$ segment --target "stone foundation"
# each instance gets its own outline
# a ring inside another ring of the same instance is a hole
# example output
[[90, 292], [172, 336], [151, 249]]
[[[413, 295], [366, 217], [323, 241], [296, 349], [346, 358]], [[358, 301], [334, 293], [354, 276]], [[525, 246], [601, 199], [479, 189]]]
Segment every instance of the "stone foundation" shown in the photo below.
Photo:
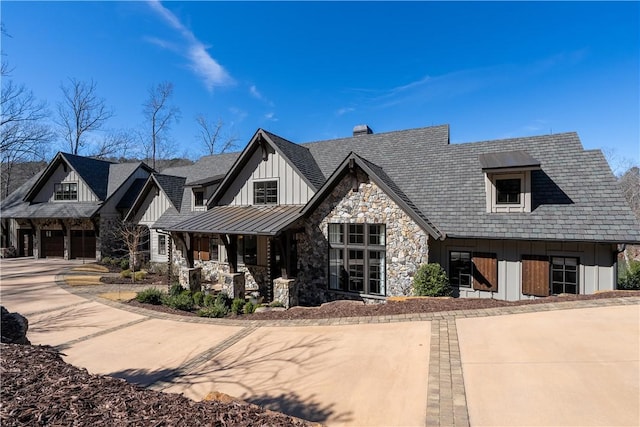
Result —
[[290, 307], [299, 305], [298, 300], [298, 288], [297, 283], [295, 279], [288, 279], [278, 278], [273, 281], [273, 289], [274, 295], [273, 300], [282, 303], [284, 307], [288, 309]]

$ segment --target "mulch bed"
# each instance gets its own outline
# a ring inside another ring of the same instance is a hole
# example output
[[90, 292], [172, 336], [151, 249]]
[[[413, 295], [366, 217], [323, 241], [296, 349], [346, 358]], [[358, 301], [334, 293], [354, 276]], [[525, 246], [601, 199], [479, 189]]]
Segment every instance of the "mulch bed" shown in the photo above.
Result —
[[166, 278], [161, 277], [156, 275], [149, 275], [143, 279], [133, 281], [129, 278], [125, 278], [112, 276], [102, 276], [99, 281], [106, 284], [112, 284], [141, 285], [166, 284]]
[[[351, 317], [384, 316], [418, 313], [427, 313], [460, 310], [480, 309], [560, 302], [622, 297], [640, 296], [640, 291], [611, 291], [588, 295], [572, 295], [552, 296], [533, 300], [507, 301], [491, 299], [465, 298], [422, 298], [408, 299], [404, 301], [389, 301], [384, 304], [373, 304], [367, 305], [357, 301], [337, 301], [324, 304], [318, 307], [293, 307], [284, 311], [271, 311], [232, 317], [237, 320], [284, 320], [307, 319], [321, 319]], [[164, 306], [145, 304], [132, 300], [128, 304], [166, 313], [187, 316], [197, 316], [192, 312], [187, 312], [173, 309]]]
[[84, 369], [77, 368], [64, 362], [57, 351], [50, 347], [9, 344], [0, 344], [0, 373], [2, 380], [0, 391], [0, 424], [4, 426], [62, 425], [69, 426], [200, 426], [311, 426], [307, 422], [278, 413], [266, 410], [256, 405], [237, 401], [226, 402], [214, 401], [195, 402], [181, 395], [158, 392], [133, 385], [121, 379], [90, 374]]

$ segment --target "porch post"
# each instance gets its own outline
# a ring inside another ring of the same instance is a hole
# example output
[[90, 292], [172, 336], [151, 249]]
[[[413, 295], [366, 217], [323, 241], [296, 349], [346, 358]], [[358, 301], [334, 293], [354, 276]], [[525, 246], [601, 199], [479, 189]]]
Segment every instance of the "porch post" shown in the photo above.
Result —
[[227, 253], [227, 258], [229, 263], [230, 273], [236, 273], [238, 269], [237, 264], [237, 235], [231, 235], [227, 234], [225, 235], [221, 235], [221, 237]]

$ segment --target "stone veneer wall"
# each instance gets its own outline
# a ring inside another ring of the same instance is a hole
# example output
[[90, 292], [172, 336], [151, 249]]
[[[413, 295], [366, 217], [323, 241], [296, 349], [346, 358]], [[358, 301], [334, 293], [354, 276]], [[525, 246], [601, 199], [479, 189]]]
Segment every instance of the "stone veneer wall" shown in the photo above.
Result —
[[335, 299], [361, 298], [368, 302], [380, 301], [379, 297], [345, 293], [328, 289], [328, 223], [371, 223], [386, 224], [386, 296], [394, 296], [411, 295], [413, 276], [421, 264], [428, 262], [428, 234], [363, 172], [359, 170], [357, 176], [359, 184], [357, 193], [352, 190], [352, 178], [347, 174], [304, 223], [305, 233], [298, 236], [299, 270], [298, 278], [300, 299], [302, 304], [316, 304]]

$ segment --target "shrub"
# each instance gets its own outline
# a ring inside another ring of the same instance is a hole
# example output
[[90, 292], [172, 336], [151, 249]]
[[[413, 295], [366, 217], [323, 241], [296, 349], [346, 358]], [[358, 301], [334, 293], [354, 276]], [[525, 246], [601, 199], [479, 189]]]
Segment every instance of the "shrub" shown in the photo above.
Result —
[[190, 295], [184, 294], [178, 295], [170, 295], [164, 296], [163, 300], [163, 304], [171, 308], [172, 308], [184, 311], [190, 311], [193, 307], [193, 301]]
[[222, 307], [214, 304], [214, 305], [200, 309], [197, 314], [202, 317], [222, 318], [227, 315], [227, 311], [226, 307]]
[[169, 291], [169, 295], [172, 296], [177, 296], [181, 294], [184, 289], [179, 283], [175, 283], [170, 287]]
[[244, 314], [252, 314], [255, 310], [256, 307], [252, 302], [248, 301], [244, 304], [243, 309]]
[[129, 269], [129, 260], [127, 259], [122, 259], [120, 262], [120, 266], [122, 270], [126, 270]]
[[120, 274], [122, 278], [130, 278], [131, 276], [131, 271], [128, 269], [122, 270]]
[[135, 281], [139, 281], [145, 279], [147, 274], [145, 271], [136, 271], [134, 274], [134, 279]]
[[215, 301], [215, 305], [218, 305], [223, 306], [229, 308], [231, 305], [231, 300], [227, 294], [223, 292], [221, 292], [216, 296]]
[[192, 297], [195, 305], [199, 306], [203, 306], [204, 296], [202, 293], [203, 292], [195, 292]]
[[204, 301], [203, 299], [204, 306], [209, 307], [213, 306], [215, 302], [215, 298], [213, 295], [209, 294], [208, 294], [204, 296]]
[[244, 303], [245, 305], [245, 300], [243, 299], [237, 298], [232, 301], [231, 306], [231, 312], [236, 315], [242, 314]]
[[631, 261], [625, 273], [620, 277], [618, 285], [618, 289], [627, 290], [640, 290], [640, 261]]
[[111, 258], [110, 260], [110, 264], [113, 266], [115, 266], [121, 263], [121, 260], [120, 260], [116, 258]]
[[270, 307], [275, 308], [280, 307], [284, 307], [284, 305], [281, 301], [275, 300], [277, 301], [272, 301], [269, 305]]
[[137, 294], [135, 299], [139, 302], [149, 304], [158, 305], [162, 305], [163, 292], [155, 288], [147, 288], [138, 293]]
[[414, 295], [419, 296], [430, 296], [434, 297], [441, 296], [448, 296], [451, 294], [451, 290], [448, 278], [445, 272], [439, 264], [435, 263], [430, 263], [421, 265], [416, 273], [413, 281], [414, 291]]
[[101, 263], [105, 265], [107, 265], [111, 264], [111, 258], [107, 256], [101, 259]]

